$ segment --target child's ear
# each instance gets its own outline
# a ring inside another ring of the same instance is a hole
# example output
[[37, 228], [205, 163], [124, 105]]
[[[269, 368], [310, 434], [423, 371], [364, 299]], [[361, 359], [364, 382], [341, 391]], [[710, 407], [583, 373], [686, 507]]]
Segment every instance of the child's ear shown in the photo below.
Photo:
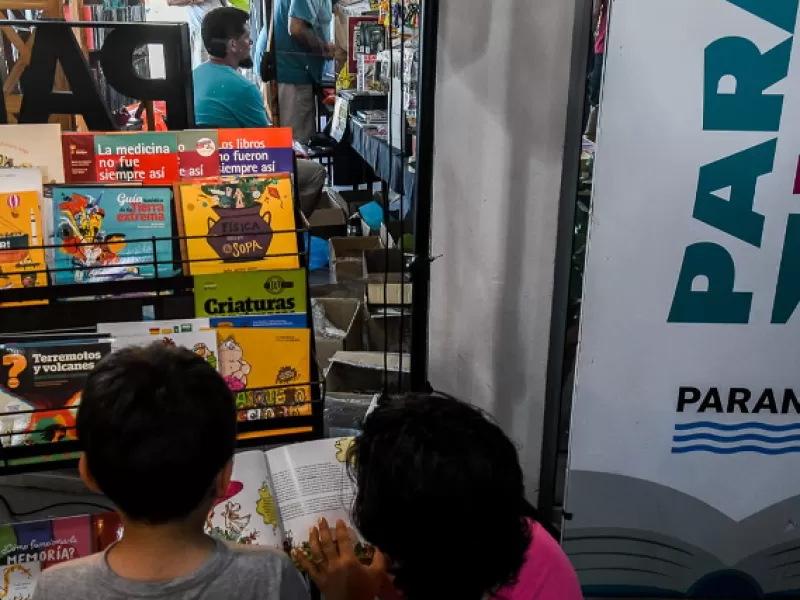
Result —
[[233, 458], [231, 458], [216, 478], [215, 497], [218, 498], [223, 498], [227, 494], [229, 485], [232, 477]]
[[96, 493], [102, 493], [95, 479], [89, 470], [85, 453], [82, 453], [79, 460], [79, 473], [82, 480], [89, 489]]

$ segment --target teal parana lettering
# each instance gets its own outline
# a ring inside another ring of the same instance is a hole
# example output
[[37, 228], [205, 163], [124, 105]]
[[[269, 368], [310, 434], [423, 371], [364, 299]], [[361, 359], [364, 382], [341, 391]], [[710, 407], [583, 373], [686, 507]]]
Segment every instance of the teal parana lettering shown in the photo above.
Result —
[[[764, 53], [750, 40], [740, 37], [726, 37], [713, 42], [705, 48], [703, 103], [703, 131], [764, 132], [768, 140], [700, 166], [692, 218], [727, 236], [731, 246], [744, 243], [756, 252], [761, 248], [766, 217], [754, 209], [758, 180], [773, 172], [777, 142], [775, 135], [780, 129], [784, 100], [783, 94], [765, 91], [787, 77], [793, 45], [793, 37], [800, 0], [727, 0], [733, 5], [793, 35]], [[724, 244], [708, 240], [691, 244], [685, 250], [668, 318], [670, 323], [745, 324], [750, 322], [753, 291], [738, 289], [734, 257]], [[773, 305], [772, 323], [787, 323], [800, 302], [800, 215], [789, 215]]]

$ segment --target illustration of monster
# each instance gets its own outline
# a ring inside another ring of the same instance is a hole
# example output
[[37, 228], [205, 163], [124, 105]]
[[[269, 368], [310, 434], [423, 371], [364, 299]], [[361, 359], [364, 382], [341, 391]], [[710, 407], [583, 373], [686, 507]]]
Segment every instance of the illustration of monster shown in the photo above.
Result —
[[247, 387], [247, 377], [250, 373], [252, 369], [251, 365], [244, 359], [242, 348], [232, 336], [220, 342], [219, 351], [219, 370], [224, 379], [232, 391], [237, 392], [243, 390]]
[[273, 527], [273, 532], [276, 532], [278, 527], [278, 512], [277, 505], [270, 491], [266, 481], [265, 480], [259, 490], [259, 500], [256, 507], [256, 512], [264, 519], [264, 523]]

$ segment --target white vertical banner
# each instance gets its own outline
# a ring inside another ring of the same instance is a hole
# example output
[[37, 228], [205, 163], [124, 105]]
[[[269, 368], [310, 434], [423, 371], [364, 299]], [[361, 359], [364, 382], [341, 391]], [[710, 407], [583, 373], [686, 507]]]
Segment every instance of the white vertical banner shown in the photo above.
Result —
[[575, 517], [566, 527], [565, 542], [588, 596], [640, 597], [753, 598], [800, 596], [800, 282], [800, 50], [795, 42], [799, 0], [613, 0], [606, 58], [574, 402], [567, 509]]

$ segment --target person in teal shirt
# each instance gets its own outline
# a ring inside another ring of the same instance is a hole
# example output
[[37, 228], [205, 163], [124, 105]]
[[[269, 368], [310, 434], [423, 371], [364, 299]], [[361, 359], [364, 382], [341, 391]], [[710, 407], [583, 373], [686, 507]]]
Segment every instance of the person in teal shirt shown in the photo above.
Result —
[[330, 28], [332, 20], [332, 0], [275, 0], [273, 20], [278, 89], [278, 100], [281, 125], [291, 127], [296, 140], [306, 144], [316, 131], [316, 107], [314, 99], [314, 84], [321, 82], [326, 59], [333, 57], [333, 45], [330, 41]]
[[[193, 82], [196, 126], [200, 128], [257, 128], [270, 126], [261, 93], [257, 86], [239, 73], [238, 68], [252, 68], [251, 48], [252, 44], [248, 22], [249, 14], [232, 6], [211, 10], [204, 19], [202, 27], [202, 37], [210, 59], [193, 71]], [[301, 210], [308, 218], [318, 204], [328, 171], [320, 164], [309, 160], [298, 159], [296, 172]]]
[[202, 37], [210, 58], [193, 71], [195, 118], [198, 127], [229, 128], [265, 127], [269, 125], [262, 96], [257, 86], [239, 73], [238, 68], [252, 68], [249, 14], [232, 6], [212, 10], [206, 16], [202, 25]]

